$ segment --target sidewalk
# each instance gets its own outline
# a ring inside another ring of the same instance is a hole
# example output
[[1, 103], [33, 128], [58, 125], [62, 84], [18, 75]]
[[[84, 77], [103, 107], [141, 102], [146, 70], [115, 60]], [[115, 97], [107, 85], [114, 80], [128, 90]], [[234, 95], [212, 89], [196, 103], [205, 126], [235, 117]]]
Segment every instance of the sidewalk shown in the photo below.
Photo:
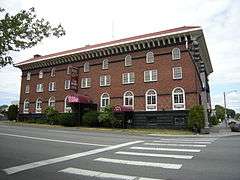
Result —
[[194, 137], [198, 137], [215, 138], [231, 136], [240, 136], [240, 132], [231, 132], [231, 130], [228, 126], [228, 128], [222, 124], [212, 127], [209, 128], [209, 134], [183, 134], [185, 133], [183, 130], [182, 134], [175, 134], [173, 129], [168, 131], [173, 133], [174, 134], [169, 133], [165, 134], [166, 133], [156, 132], [156, 129], [152, 129], [153, 133], [151, 133], [151, 129], [145, 129], [145, 132], [141, 129], [120, 129], [102, 128], [98, 128], [78, 127], [67, 127], [51, 125], [39, 124], [38, 124], [16, 123], [8, 121], [0, 121], [0, 124], [4, 125], [15, 126], [29, 127], [38, 128], [60, 129], [62, 130], [73, 131], [91, 132], [108, 133], [118, 134], [129, 135], [152, 136], [157, 137], [190, 137], [188, 138]]

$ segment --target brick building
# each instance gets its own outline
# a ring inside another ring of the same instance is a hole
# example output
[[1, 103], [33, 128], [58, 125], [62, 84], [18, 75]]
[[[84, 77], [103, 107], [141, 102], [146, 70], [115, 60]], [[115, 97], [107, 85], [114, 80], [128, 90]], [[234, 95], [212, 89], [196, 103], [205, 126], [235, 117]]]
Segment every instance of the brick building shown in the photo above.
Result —
[[[43, 56], [37, 55], [28, 60], [16, 64], [14, 65], [22, 70], [22, 76], [20, 100], [20, 114], [27, 114], [42, 113], [47, 106], [52, 106], [60, 112], [68, 112], [72, 110], [68, 102], [75, 102], [96, 103], [99, 108], [104, 107], [109, 104], [113, 106], [119, 105], [123, 106], [130, 107], [136, 112], [144, 112], [151, 111], [151, 114], [165, 112], [178, 112], [190, 109], [192, 106], [202, 104], [207, 114], [207, 110], [211, 108], [209, 85], [208, 84], [208, 75], [213, 72], [203, 32], [200, 26], [185, 26], [177, 28], [123, 39], [94, 45], [90, 45], [80, 48]], [[206, 116], [206, 127], [207, 125], [207, 115]]]

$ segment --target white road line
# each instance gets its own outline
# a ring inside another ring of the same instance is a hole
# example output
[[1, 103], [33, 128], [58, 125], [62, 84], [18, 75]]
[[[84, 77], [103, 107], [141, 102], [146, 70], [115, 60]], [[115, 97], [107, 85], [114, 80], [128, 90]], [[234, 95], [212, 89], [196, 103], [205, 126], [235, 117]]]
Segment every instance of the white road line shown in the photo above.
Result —
[[130, 149], [141, 150], [146, 150], [161, 151], [171, 151], [186, 152], [199, 152], [202, 150], [198, 149], [179, 149], [165, 148], [158, 148], [144, 147], [130, 147]]
[[102, 158], [98, 158], [93, 161], [96, 161], [107, 162], [112, 163], [123, 164], [130, 165], [143, 166], [156, 167], [168, 169], [180, 169], [182, 166], [182, 164], [178, 164], [162, 163], [145, 162], [141, 161], [134, 161], [124, 160], [116, 159]]
[[91, 143], [78, 142], [70, 141], [59, 140], [46, 138], [33, 137], [29, 136], [18, 135], [16, 134], [0, 133], [0, 134], [0, 135], [7, 136], [16, 137], [20, 138], [31, 139], [43, 141], [57, 142], [60, 143], [74, 144], [83, 145], [96, 146], [105, 147], [110, 145], [99, 144]]
[[186, 155], [177, 155], [167, 154], [163, 154], [147, 153], [142, 153], [130, 152], [121, 151], [114, 153], [117, 154], [126, 155], [141, 156], [156, 157], [172, 158], [179, 159], [192, 159], [193, 157], [194, 156]]
[[174, 143], [172, 142], [176, 143], [180, 143], [191, 144], [210, 144], [213, 142], [200, 142], [196, 141], [194, 142], [182, 141], [178, 140], [180, 141], [174, 141], [160, 140], [156, 140], [158, 141], [154, 141], [152, 142], [161, 143]]
[[174, 144], [170, 143], [172, 144], [157, 143], [144, 143], [144, 145], [150, 145], [155, 146], [153, 145], [158, 146], [172, 146], [187, 147], [206, 147], [206, 145], [195, 144], [191, 145], [193, 144]]
[[214, 141], [218, 139], [215, 138], [160, 138], [160, 140], [163, 140], [176, 141], [180, 140], [185, 141]]
[[73, 168], [69, 167], [71, 168], [67, 168], [60, 171], [59, 172], [67, 173], [72, 174], [85, 176], [101, 178], [109, 178], [113, 179], [130, 180], [164, 180], [162, 179], [158, 179], [142, 177], [131, 176], [119, 174], [107, 173], [102, 172], [98, 171], [85, 170], [83, 169]]
[[126, 146], [132, 145], [137, 143], [141, 143], [144, 141], [132, 141], [134, 142], [130, 142], [116, 145], [102, 148], [88, 151], [80, 153], [78, 153], [66, 156], [56, 158], [40, 161], [27, 164], [21, 165], [18, 166], [5, 169], [2, 170], [8, 174], [12, 174], [26, 170], [27, 170], [43, 166], [56, 163], [70, 160], [81, 157], [95, 154], [100, 153], [106, 151], [108, 151]]

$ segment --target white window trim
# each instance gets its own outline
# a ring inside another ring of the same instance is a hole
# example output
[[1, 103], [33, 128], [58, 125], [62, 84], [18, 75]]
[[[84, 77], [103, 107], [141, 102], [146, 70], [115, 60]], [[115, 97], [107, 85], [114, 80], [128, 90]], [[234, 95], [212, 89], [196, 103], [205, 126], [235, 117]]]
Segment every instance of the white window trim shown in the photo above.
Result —
[[102, 62], [102, 68], [103, 70], [108, 69], [109, 63], [108, 59], [104, 59]]
[[[150, 89], [146, 91], [145, 96], [145, 107], [146, 111], [157, 111], [157, 107], [158, 103], [157, 102], [158, 96], [156, 90], [152, 89]], [[156, 103], [157, 104], [151, 105], [156, 107], [153, 109], [148, 109], [148, 106], [150, 106], [147, 101], [147, 97], [149, 96], [148, 93], [150, 91], [154, 91], [155, 93], [156, 101]]]
[[[158, 81], [158, 71], [157, 70], [147, 70], [145, 71], [144, 72], [144, 82], [154, 82]], [[156, 71], [156, 73], [157, 75], [155, 80], [153, 80], [153, 72]], [[150, 78], [149, 80], [146, 80], [146, 73], [149, 72]]]
[[[56, 101], [54, 96], [51, 96], [48, 101], [48, 106], [51, 107], [55, 108], [56, 104], [55, 106]], [[51, 103], [54, 102], [54, 106], [51, 106]]]
[[43, 77], [43, 70], [40, 70], [39, 73], [39, 79], [42, 79]]
[[68, 66], [67, 69], [67, 74], [70, 75], [71, 73], [72, 66]]
[[30, 91], [30, 85], [26, 85], [25, 88], [25, 92], [27, 95]]
[[[146, 62], [147, 64], [154, 63], [155, 59], [154, 54], [152, 51], [150, 51], [146, 53]], [[152, 54], [153, 56], [153, 60], [151, 61], [149, 61], [149, 55]]]
[[90, 66], [89, 62], [85, 62], [84, 65], [84, 72], [89, 72], [90, 70]]
[[51, 75], [50, 73], [51, 77], [55, 77], [56, 73], [56, 68], [52, 68], [51, 71]]
[[[129, 54], [125, 56], [125, 65], [126, 67], [131, 66], [132, 66], [132, 56]], [[128, 57], [130, 57], [130, 60], [127, 60]], [[128, 63], [129, 63], [129, 64], [128, 65]]]
[[[177, 87], [173, 89], [172, 94], [172, 109], [175, 110], [185, 110], [186, 108], [186, 104], [185, 93], [184, 89], [180, 87]], [[174, 94], [175, 96], [174, 91], [177, 89], [181, 89], [183, 93], [183, 103], [175, 103], [174, 100]], [[183, 105], [183, 108], [175, 108], [175, 105]]]
[[49, 84], [49, 88], [48, 89], [50, 92], [55, 91], [56, 91], [56, 82], [50, 82]]
[[[35, 113], [41, 113], [42, 111], [42, 102], [41, 98], [39, 98], [36, 100], [35, 109]], [[41, 105], [39, 109], [38, 105], [38, 102], [41, 101]]]
[[70, 88], [70, 80], [65, 80], [64, 83], [64, 88], [65, 90], [69, 90]]
[[91, 86], [91, 78], [82, 78], [81, 81], [81, 88], [90, 88]]
[[[172, 68], [173, 78], [175, 80], [182, 79], [182, 67], [174, 67]], [[181, 75], [181, 77], [176, 77], [175, 70], [176, 69], [180, 69]]]
[[23, 112], [24, 114], [28, 114], [29, 112], [29, 108], [26, 108], [26, 102], [28, 102], [30, 107], [30, 103], [29, 100], [27, 99], [24, 100], [23, 108]]
[[[131, 84], [135, 83], [135, 73], [133, 72], [129, 72], [131, 73], [123, 73], [122, 76], [122, 84]], [[124, 82], [124, 75], [127, 74], [127, 82]], [[130, 76], [131, 78], [131, 74], [133, 74], [133, 81], [129, 81], [131, 80]]]
[[[176, 47], [172, 49], [172, 60], [176, 60], [181, 59], [181, 52], [179, 48]], [[178, 51], [179, 55], [179, 57], [175, 57], [175, 55], [174, 51]]]
[[[99, 83], [101, 87], [106, 86], [110, 86], [111, 84], [111, 76], [109, 75], [104, 75], [100, 76], [100, 82]], [[101, 79], [102, 80], [101, 78], [103, 78], [104, 83], [102, 84], [100, 83], [102, 83]], [[109, 78], [109, 82], [108, 83], [107, 78]]]
[[65, 113], [72, 112], [72, 111], [71, 107], [67, 107], [67, 100], [68, 96], [66, 96], [64, 100], [64, 111]]
[[[100, 108], [104, 108], [109, 105], [110, 105], [110, 95], [107, 93], [103, 93], [100, 98]], [[102, 100], [104, 99], [108, 99], [108, 105], [104, 106], [103, 105], [103, 101]], [[109, 97], [107, 98], [103, 98], [104, 95], [107, 95]]]
[[31, 72], [29, 72], [28, 71], [26, 80], [28, 80], [28, 82], [31, 78]]
[[[43, 83], [39, 83], [41, 84], [37, 84], [36, 91], [37, 92], [43, 92], [44, 86], [43, 88]], [[38, 87], [39, 87], [39, 88], [38, 89]], [[40, 89], [40, 87], [41, 87], [41, 88]]]
[[[131, 91], [126, 91], [123, 96], [123, 106], [129, 107], [133, 107], [131, 108], [134, 109], [134, 93]], [[126, 97], [131, 98], [132, 98], [132, 105], [126, 105], [126, 100], [125, 99]], [[128, 94], [129, 92], [133, 95], [131, 96], [126, 96], [127, 92]]]

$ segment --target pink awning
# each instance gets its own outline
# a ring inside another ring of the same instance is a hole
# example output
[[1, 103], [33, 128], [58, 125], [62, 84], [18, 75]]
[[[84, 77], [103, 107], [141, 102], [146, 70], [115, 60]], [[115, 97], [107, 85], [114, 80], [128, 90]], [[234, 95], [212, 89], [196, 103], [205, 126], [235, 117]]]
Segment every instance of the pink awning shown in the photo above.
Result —
[[92, 102], [88, 96], [80, 95], [69, 95], [67, 98], [67, 102], [70, 103], [80, 103], [87, 104], [92, 103]]
[[114, 107], [113, 111], [116, 112], [132, 112], [133, 111], [132, 107], [129, 107], [117, 105], [117, 106]]

